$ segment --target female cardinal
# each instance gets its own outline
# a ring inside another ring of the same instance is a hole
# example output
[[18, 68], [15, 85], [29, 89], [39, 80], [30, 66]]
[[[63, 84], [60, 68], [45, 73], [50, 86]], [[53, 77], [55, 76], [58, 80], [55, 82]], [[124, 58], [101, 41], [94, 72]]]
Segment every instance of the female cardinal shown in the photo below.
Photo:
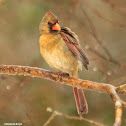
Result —
[[[51, 67], [61, 72], [69, 74], [70, 77], [73, 77], [78, 78], [78, 69], [82, 69], [82, 64], [84, 65], [87, 70], [89, 68], [87, 67], [89, 63], [88, 59], [81, 48], [79, 43], [78, 36], [68, 28], [66, 27], [60, 27], [57, 17], [52, 13], [53, 12], [47, 11], [41, 22], [39, 27], [40, 35], [39, 44], [40, 42], [40, 50], [41, 54], [45, 60], [49, 65]], [[73, 87], [73, 90], [75, 98], [77, 110], [79, 115], [85, 114], [88, 112], [88, 108], [86, 100], [82, 89], [79, 89], [75, 87]]]

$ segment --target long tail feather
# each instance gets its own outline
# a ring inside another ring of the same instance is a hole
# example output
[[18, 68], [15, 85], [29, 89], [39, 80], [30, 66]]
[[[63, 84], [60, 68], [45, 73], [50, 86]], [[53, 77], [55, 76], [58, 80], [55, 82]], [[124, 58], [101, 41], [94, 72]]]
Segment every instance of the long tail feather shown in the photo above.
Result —
[[[75, 99], [77, 110], [78, 114], [81, 115], [89, 113], [88, 112], [88, 107], [86, 99], [84, 94], [83, 89], [80, 89], [76, 87], [73, 87], [73, 91]], [[73, 70], [75, 71], [72, 71], [69, 75], [72, 77], [79, 78], [78, 71], [78, 67], [77, 67]]]
[[84, 89], [79, 89], [75, 87], [73, 87], [73, 90], [76, 104], [77, 110], [79, 115], [87, 114], [88, 112], [88, 107], [87, 102], [85, 98], [85, 96], [83, 90]]

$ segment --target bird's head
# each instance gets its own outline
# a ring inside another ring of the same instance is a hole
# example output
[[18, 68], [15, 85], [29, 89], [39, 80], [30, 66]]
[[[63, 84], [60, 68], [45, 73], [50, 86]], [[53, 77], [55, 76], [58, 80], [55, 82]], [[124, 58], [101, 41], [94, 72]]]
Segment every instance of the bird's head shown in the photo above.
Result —
[[59, 33], [61, 29], [59, 25], [58, 19], [51, 11], [47, 11], [49, 12], [46, 12], [45, 16], [43, 17], [39, 27], [39, 30], [40, 34], [52, 33], [57, 34]]

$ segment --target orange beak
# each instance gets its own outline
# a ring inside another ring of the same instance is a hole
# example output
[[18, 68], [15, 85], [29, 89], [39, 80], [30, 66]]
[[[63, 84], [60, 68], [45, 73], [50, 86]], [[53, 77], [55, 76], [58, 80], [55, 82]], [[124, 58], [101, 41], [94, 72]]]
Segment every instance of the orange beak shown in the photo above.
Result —
[[54, 26], [53, 24], [52, 30], [60, 31], [61, 29], [59, 24], [57, 22]]

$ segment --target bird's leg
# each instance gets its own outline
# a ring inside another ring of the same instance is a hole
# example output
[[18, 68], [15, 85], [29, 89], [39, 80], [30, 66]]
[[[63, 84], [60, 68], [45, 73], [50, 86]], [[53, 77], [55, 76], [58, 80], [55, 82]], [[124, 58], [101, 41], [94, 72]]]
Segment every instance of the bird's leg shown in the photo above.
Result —
[[58, 72], [56, 72], [60, 75], [65, 76], [69, 76], [69, 74], [68, 73]]

